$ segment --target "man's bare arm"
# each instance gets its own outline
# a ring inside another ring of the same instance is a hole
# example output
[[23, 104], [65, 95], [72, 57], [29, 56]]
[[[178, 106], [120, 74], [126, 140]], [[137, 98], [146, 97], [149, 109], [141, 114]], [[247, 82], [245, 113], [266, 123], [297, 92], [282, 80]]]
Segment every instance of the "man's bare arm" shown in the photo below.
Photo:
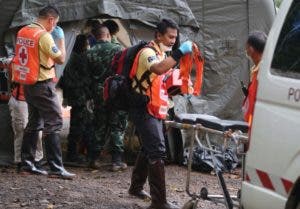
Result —
[[182, 43], [178, 49], [174, 50], [171, 56], [158, 63], [152, 65], [150, 69], [150, 71], [156, 74], [160, 75], [166, 72], [170, 69], [173, 68], [183, 55], [187, 54], [192, 52], [192, 43], [191, 41], [187, 41], [183, 43]]
[[170, 69], [174, 67], [175, 66], [177, 62], [175, 61], [173, 57], [168, 57], [162, 61], [158, 63], [153, 64], [150, 69], [150, 71], [158, 75], [160, 75], [166, 72]]
[[66, 54], [65, 45], [65, 40], [63, 39], [57, 39], [56, 42], [58, 49], [62, 52], [61, 55], [55, 58], [54, 59], [55, 63], [59, 64], [63, 64], [65, 61]]

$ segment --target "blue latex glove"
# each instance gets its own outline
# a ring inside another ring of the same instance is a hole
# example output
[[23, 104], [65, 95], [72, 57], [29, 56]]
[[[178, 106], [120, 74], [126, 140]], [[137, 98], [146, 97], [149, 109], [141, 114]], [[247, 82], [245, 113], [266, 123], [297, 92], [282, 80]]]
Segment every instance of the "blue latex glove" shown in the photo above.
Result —
[[64, 32], [61, 27], [58, 26], [57, 25], [51, 33], [52, 36], [54, 40], [59, 39], [64, 39]]
[[179, 49], [182, 53], [183, 54], [191, 53], [192, 51], [192, 42], [190, 41], [186, 41], [180, 45]]

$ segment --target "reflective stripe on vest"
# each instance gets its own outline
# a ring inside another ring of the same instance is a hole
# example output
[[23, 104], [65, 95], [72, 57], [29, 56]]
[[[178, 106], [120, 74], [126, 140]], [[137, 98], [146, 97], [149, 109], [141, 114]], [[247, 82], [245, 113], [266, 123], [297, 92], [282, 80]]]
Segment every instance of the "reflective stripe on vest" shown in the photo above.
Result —
[[36, 27], [32, 27], [26, 26], [21, 29], [18, 33], [16, 43], [16, 54], [13, 60], [12, 65], [12, 80], [18, 83], [29, 85], [36, 83], [38, 79], [40, 67], [39, 52], [39, 40], [41, 35], [46, 31], [43, 29]]

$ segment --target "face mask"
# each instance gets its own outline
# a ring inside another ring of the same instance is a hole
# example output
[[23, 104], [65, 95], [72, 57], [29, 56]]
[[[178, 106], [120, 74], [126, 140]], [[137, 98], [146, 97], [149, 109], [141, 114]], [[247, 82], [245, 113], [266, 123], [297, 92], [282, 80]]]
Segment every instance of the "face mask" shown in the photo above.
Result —
[[165, 52], [170, 51], [172, 51], [172, 46], [170, 46], [170, 47], [163, 44], [164, 43], [159, 43], [159, 48], [160, 46], [161, 51]]

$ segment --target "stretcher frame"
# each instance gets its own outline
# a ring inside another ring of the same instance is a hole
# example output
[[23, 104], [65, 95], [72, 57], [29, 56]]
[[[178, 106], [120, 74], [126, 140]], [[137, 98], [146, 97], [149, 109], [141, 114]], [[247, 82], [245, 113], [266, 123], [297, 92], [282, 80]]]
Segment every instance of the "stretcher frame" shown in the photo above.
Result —
[[[201, 199], [210, 201], [216, 203], [220, 203], [225, 205], [227, 209], [239, 208], [240, 202], [240, 189], [236, 196], [231, 196], [228, 191], [225, 180], [224, 179], [221, 170], [217, 168], [215, 154], [222, 152], [214, 149], [210, 140], [209, 134], [215, 134], [223, 136], [224, 144], [227, 147], [229, 140], [233, 140], [237, 147], [242, 144], [244, 145], [248, 143], [248, 139], [247, 135], [238, 130], [233, 131], [230, 129], [223, 131], [218, 130], [211, 128], [206, 127], [199, 123], [191, 124], [183, 122], [165, 121], [166, 127], [172, 127], [174, 128], [191, 130], [193, 132], [193, 136], [190, 142], [189, 149], [188, 164], [186, 184], [186, 192], [192, 199], [186, 202], [182, 209], [196, 209], [199, 200]], [[201, 148], [208, 151], [212, 158], [214, 168], [213, 169], [217, 177], [220, 188], [221, 187], [223, 195], [217, 195], [209, 194], [207, 187], [202, 187], [199, 194], [190, 191], [190, 180], [191, 176], [192, 164], [193, 149], [195, 140]], [[245, 161], [245, 152], [236, 150], [242, 157], [242, 180], [244, 180], [244, 175], [245, 171], [244, 167]], [[205, 134], [205, 138], [207, 145], [204, 145], [199, 138], [200, 131]]]

